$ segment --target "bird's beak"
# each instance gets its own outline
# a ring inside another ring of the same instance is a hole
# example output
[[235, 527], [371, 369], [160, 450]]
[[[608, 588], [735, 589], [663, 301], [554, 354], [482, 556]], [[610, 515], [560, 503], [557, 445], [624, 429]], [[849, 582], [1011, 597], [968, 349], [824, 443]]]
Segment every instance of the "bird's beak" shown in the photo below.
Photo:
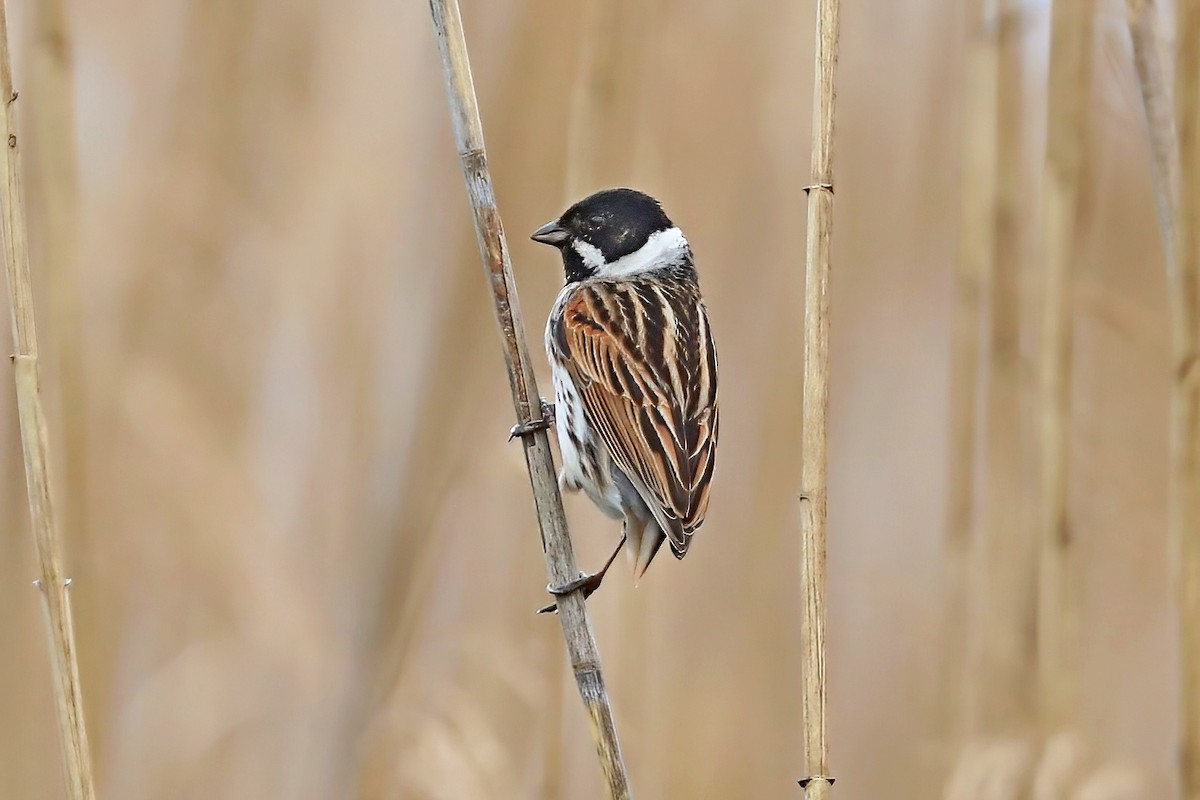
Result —
[[565, 242], [569, 237], [568, 231], [561, 226], [559, 220], [556, 219], [542, 226], [531, 234], [531, 239], [538, 242], [554, 246], [558, 246]]

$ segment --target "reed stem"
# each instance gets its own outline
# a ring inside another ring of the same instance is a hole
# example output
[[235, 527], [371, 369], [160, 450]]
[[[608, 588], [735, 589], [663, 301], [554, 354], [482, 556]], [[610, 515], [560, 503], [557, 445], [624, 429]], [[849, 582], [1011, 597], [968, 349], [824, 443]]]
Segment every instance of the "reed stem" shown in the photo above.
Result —
[[1091, 51], [1094, 0], [1056, 0], [1052, 10], [1047, 119], [1047, 146], [1043, 192], [1042, 264], [1044, 271], [1043, 312], [1039, 358], [1040, 487], [1038, 527], [1039, 551], [1038, 631], [1039, 708], [1044, 734], [1053, 735], [1077, 723], [1079, 695], [1079, 591], [1078, 558], [1068, 515], [1068, 469], [1073, 339], [1073, 275], [1077, 256], [1077, 229], [1091, 91]]
[[[518, 424], [530, 423], [541, 416], [540, 398], [528, 350], [510, 258], [488, 167], [481, 123], [457, 0], [430, 0], [431, 11], [462, 168], [473, 212], [479, 247], [503, 340], [505, 360]], [[589, 719], [610, 799], [621, 800], [632, 796], [601, 668], [601, 662], [581, 590], [556, 599], [572, 670]], [[521, 438], [535, 501], [548, 573], [552, 584], [562, 585], [579, 576], [554, 470], [548, 435], [544, 429]]]
[[967, 699], [977, 692], [967, 686], [969, 572], [977, 503], [975, 485], [980, 440], [977, 434], [980, 354], [982, 338], [982, 301], [985, 277], [991, 273], [995, 209], [995, 40], [985, 18], [985, 0], [971, 0], [967, 32], [968, 38], [963, 85], [964, 108], [959, 242], [954, 284], [949, 410], [950, 417], [944, 575], [943, 653], [939, 697], [939, 731], [948, 753], [955, 753], [962, 744]]
[[1200, 75], [1200, 0], [1177, 0], [1176, 25], [1178, 33], [1174, 114], [1157, 44], [1155, 8], [1151, 0], [1128, 0], [1127, 8], [1134, 59], [1145, 113], [1156, 202], [1163, 236], [1171, 320], [1172, 378], [1170, 392], [1168, 536], [1177, 554], [1177, 594], [1179, 605], [1181, 714], [1179, 747], [1181, 796], [1186, 800], [1200, 800], [1200, 366], [1200, 223]]
[[69, 795], [73, 800], [92, 800], [95, 795], [68, 589], [63, 562], [63, 551], [50, 484], [49, 449], [45, 413], [43, 409], [27, 234], [15, 112], [17, 94], [14, 90], [8, 34], [6, 1], [0, 0], [0, 99], [2, 103], [5, 140], [0, 146], [4, 180], [0, 190], [0, 213], [15, 351], [12, 357], [30, 512], [41, 576], [38, 580], [50, 650], [56, 707]]
[[800, 782], [810, 800], [827, 799], [834, 780], [829, 774], [826, 716], [827, 700], [825, 639], [826, 599], [827, 448], [829, 393], [829, 289], [833, 202], [833, 144], [835, 99], [835, 74], [838, 55], [838, 0], [820, 0], [817, 10], [813, 125], [812, 132], [812, 183], [807, 189], [807, 221], [804, 368], [802, 407], [803, 436], [801, 458], [801, 567], [803, 678], [802, 704], [805, 733], [805, 778]]
[[1021, 5], [1019, 0], [1001, 0], [995, 20], [995, 188], [991, 272], [987, 280], [991, 313], [987, 373], [985, 512], [977, 568], [981, 570], [982, 614], [976, 643], [979, 677], [975, 734], [1028, 734], [1034, 722], [1036, 694], [1036, 662], [1035, 641], [1037, 569], [1036, 541], [1026, 513], [1023, 479], [1029, 466], [1024, 449], [1029, 435], [1022, 402], [1021, 319], [1022, 212], [1028, 206], [1023, 178]]

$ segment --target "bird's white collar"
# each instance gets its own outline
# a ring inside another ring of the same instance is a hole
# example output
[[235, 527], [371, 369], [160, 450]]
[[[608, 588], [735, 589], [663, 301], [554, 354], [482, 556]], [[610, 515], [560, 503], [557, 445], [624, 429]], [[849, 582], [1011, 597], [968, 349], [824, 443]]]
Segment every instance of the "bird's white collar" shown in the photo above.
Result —
[[620, 258], [611, 263], [606, 262], [600, 249], [580, 239], [575, 239], [572, 244], [586, 266], [596, 271], [597, 277], [614, 278], [627, 277], [638, 273], [671, 265], [678, 262], [689, 246], [678, 226], [652, 233], [644, 245], [636, 251]]

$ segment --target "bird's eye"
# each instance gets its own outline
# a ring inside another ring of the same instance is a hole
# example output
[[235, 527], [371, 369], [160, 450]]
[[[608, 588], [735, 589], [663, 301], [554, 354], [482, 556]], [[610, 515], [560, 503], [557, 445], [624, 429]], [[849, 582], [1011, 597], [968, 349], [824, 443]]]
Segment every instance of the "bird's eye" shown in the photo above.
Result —
[[595, 215], [590, 217], [588, 221], [591, 227], [599, 227], [604, 224], [605, 220], [604, 215]]

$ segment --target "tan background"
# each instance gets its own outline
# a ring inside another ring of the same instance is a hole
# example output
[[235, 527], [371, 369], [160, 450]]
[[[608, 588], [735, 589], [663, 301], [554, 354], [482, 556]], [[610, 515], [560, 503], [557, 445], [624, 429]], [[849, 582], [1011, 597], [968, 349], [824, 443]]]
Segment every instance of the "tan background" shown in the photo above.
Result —
[[[38, 203], [48, 192], [45, 173], [29, 173], [38, 298], [82, 673], [102, 798], [594, 798], [601, 786], [584, 719], [567, 685], [557, 623], [532, 616], [546, 584], [520, 448], [504, 440], [513, 415], [454, 150], [426, 4], [419, 2], [280, 0], [79, 1], [71, 5], [80, 161], [79, 264], [54, 274]], [[808, 179], [813, 4], [621, 1], [593, 56], [612, 64], [589, 107], [574, 86], [589, 13], [581, 2], [466, 1], [464, 13], [494, 175], [544, 387], [540, 330], [562, 276], [553, 253], [525, 239], [579, 191], [630, 183], [659, 197], [694, 245], [721, 355], [722, 438], [710, 515], [685, 563], [661, 558], [636, 590], [621, 570], [590, 603], [633, 782], [640, 798], [800, 798], [797, 474], [805, 183]], [[950, 299], [957, 238], [965, 18], [955, 1], [844, 3], [837, 142], [832, 341], [829, 670], [832, 760], [838, 800], [933, 798], [948, 751], [938, 739], [941, 540], [944, 535]], [[1165, 284], [1140, 116], [1121, 4], [1100, 4], [1094, 125], [1079, 277], [1071, 500], [1084, 558], [1084, 737], [1097, 766], [1122, 770], [1129, 797], [1165, 797], [1173, 783], [1175, 644], [1165, 531], [1168, 352]], [[0, 394], [0, 798], [30, 800], [62, 796], [47, 664], [27, 525], [12, 390]], [[1026, 189], [1023, 253], [1035, 254], [1048, 14], [1044, 3], [1026, 3], [1026, 26]], [[596, 566], [618, 530], [580, 497], [566, 506], [583, 565]], [[12, 0], [24, 123], [37, 109], [28, 0]], [[1037, 303], [1036, 273], [1028, 269], [1025, 298]]]

